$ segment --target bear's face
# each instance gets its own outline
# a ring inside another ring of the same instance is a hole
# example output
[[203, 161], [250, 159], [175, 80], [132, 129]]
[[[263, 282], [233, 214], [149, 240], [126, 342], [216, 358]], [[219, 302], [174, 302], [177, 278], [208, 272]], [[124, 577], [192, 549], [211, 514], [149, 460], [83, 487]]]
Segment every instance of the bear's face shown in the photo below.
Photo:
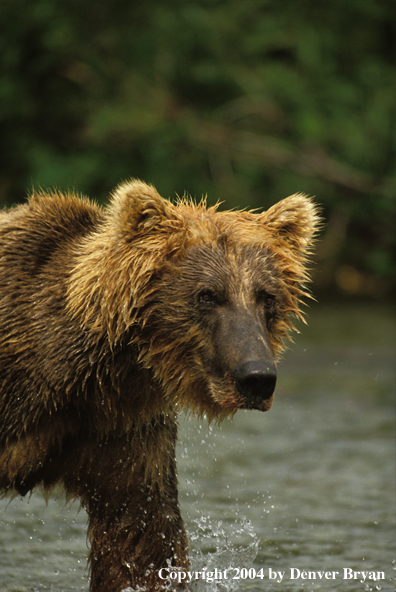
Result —
[[169, 384], [170, 366], [180, 373], [172, 375], [172, 383], [176, 382], [179, 401], [181, 391], [189, 395], [189, 403], [191, 407], [191, 391], [196, 392], [196, 406], [216, 409], [218, 414], [231, 413], [238, 409], [254, 409], [266, 411], [271, 407], [276, 380], [274, 347], [271, 336], [276, 330], [278, 317], [282, 314], [284, 301], [281, 284], [278, 279], [273, 255], [265, 247], [229, 245], [225, 242], [219, 245], [199, 244], [188, 249], [185, 258], [179, 264], [170, 266], [162, 278], [157, 300], [149, 321], [150, 331], [155, 337], [152, 342], [150, 359], [156, 348], [154, 341], [160, 346], [172, 337], [172, 349], [156, 358], [155, 367], [160, 369], [167, 378], [164, 382]]

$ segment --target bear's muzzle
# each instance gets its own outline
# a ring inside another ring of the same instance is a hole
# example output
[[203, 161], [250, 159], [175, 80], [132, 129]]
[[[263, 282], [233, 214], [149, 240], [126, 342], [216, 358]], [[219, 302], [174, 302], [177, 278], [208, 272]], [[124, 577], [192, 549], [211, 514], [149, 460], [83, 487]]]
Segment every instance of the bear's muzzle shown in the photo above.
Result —
[[241, 408], [267, 411], [272, 403], [271, 399], [275, 390], [277, 375], [276, 369], [274, 363], [269, 361], [249, 361], [241, 363], [234, 371], [233, 375], [238, 392], [242, 395], [245, 403]]

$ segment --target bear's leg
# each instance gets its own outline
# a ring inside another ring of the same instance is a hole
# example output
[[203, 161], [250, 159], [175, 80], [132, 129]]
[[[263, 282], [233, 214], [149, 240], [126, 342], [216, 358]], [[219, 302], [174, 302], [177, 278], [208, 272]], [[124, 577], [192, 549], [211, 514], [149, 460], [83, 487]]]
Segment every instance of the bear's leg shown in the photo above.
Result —
[[176, 426], [157, 425], [144, 435], [125, 435], [121, 437], [106, 437], [99, 445], [87, 444], [84, 451], [80, 449], [79, 468], [77, 472], [73, 471], [65, 478], [66, 490], [72, 495], [79, 495], [89, 517], [89, 536], [91, 547], [89, 556], [92, 592], [119, 592], [129, 586], [133, 588], [144, 587], [149, 592], [165, 589], [165, 580], [160, 577], [166, 575], [166, 567], [172, 566], [186, 569], [189, 563], [187, 558], [188, 542], [178, 503], [175, 451]]
[[[165, 582], [160, 576], [160, 569], [171, 566], [187, 568], [186, 552], [188, 543], [176, 500], [167, 499], [157, 491], [139, 487], [139, 495], [132, 495], [125, 503], [123, 508], [112, 515], [99, 504], [89, 510], [89, 528], [91, 547], [89, 559], [91, 570], [91, 592], [119, 592], [128, 586], [135, 588], [144, 587], [148, 591], [163, 590]], [[166, 576], [166, 568], [162, 573]]]

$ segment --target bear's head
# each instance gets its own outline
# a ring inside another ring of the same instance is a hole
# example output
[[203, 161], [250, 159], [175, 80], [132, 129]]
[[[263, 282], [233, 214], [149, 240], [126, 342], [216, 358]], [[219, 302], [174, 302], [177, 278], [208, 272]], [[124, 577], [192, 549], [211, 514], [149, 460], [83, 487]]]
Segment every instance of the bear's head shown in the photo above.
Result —
[[301, 297], [309, 295], [304, 285], [308, 279], [305, 264], [320, 221], [316, 207], [308, 197], [298, 194], [288, 197], [262, 213], [243, 211], [222, 212], [216, 207], [207, 208], [204, 200], [197, 204], [185, 198], [174, 204], [160, 197], [154, 188], [138, 181], [122, 184], [115, 192], [107, 212], [106, 232], [112, 234], [111, 265], [107, 265], [106, 285], [102, 287], [101, 314], [110, 342], [121, 342], [127, 334], [129, 346], [137, 348], [139, 363], [151, 371], [167, 403], [221, 419], [240, 408], [266, 411], [271, 407], [276, 380], [276, 363], [292, 325], [291, 317], [303, 318], [300, 309]]

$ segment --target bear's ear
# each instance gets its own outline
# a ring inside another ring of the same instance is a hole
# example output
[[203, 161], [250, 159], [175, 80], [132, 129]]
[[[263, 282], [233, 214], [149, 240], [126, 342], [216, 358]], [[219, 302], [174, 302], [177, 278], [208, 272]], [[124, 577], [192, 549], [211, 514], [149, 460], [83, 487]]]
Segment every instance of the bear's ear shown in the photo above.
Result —
[[302, 194], [295, 194], [277, 203], [268, 210], [260, 215], [261, 221], [272, 234], [274, 239], [284, 243], [288, 243], [291, 248], [301, 251], [308, 251], [315, 235], [320, 228], [321, 220], [317, 207], [310, 198]]
[[175, 208], [172, 204], [160, 196], [154, 187], [138, 180], [132, 180], [118, 186], [112, 195], [111, 202], [109, 210], [112, 222], [120, 233], [125, 237], [130, 237], [135, 236], [137, 232], [145, 233], [165, 220], [173, 220]]

